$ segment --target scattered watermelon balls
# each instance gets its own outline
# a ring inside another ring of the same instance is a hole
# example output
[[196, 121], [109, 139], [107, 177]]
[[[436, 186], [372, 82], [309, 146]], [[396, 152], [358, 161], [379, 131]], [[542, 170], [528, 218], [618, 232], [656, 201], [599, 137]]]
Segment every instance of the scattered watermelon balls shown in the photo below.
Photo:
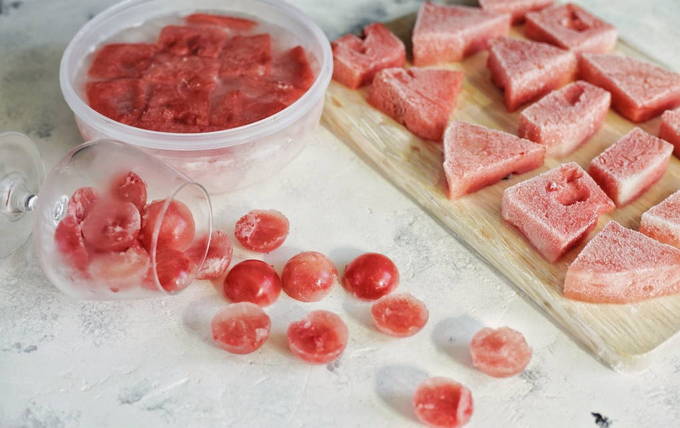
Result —
[[339, 316], [331, 312], [323, 310], [309, 312], [303, 319], [290, 323], [287, 333], [289, 348], [294, 355], [307, 362], [315, 364], [324, 364], [336, 360], [343, 352], [347, 344], [349, 335], [347, 326]]
[[412, 401], [415, 413], [419, 420], [428, 426], [440, 428], [455, 428], [463, 426], [469, 422], [474, 410], [473, 400], [470, 390], [456, 381], [442, 377], [433, 377], [420, 384], [415, 393]]
[[271, 265], [259, 260], [246, 260], [237, 264], [232, 268], [224, 279], [223, 288], [224, 295], [232, 302], [250, 302], [262, 306], [267, 306], [272, 304], [278, 297], [281, 291], [281, 280]]
[[211, 326], [213, 341], [221, 348], [233, 354], [246, 354], [254, 352], [261, 347], [270, 335], [271, 321], [268, 315], [258, 305], [248, 302], [232, 303], [218, 312], [212, 320]]
[[474, 366], [487, 375], [500, 378], [513, 376], [522, 372], [531, 360], [532, 351], [521, 332], [505, 327], [496, 329], [484, 328], [474, 335], [470, 344], [470, 352]]
[[371, 308], [371, 315], [377, 329], [385, 334], [397, 337], [406, 337], [414, 335], [422, 329], [428, 321], [429, 315], [428, 309], [423, 302], [411, 295], [406, 293], [393, 294], [383, 297], [373, 304]]
[[268, 253], [278, 248], [284, 243], [289, 231], [289, 221], [283, 214], [275, 210], [252, 210], [239, 219], [236, 224], [234, 233], [236, 238], [243, 247], [249, 250], [261, 253]]
[[304, 302], [315, 302], [320, 300], [328, 294], [338, 279], [338, 273], [336, 268], [332, 262], [324, 255], [318, 252], [302, 252], [289, 260], [283, 268], [282, 277], [282, 287], [285, 293], [294, 299]]
[[395, 264], [387, 257], [381, 254], [375, 253], [366, 253], [353, 260], [345, 269], [342, 281], [343, 287], [349, 292], [359, 299], [369, 301], [378, 299], [392, 292], [397, 286], [399, 282], [399, 273]]

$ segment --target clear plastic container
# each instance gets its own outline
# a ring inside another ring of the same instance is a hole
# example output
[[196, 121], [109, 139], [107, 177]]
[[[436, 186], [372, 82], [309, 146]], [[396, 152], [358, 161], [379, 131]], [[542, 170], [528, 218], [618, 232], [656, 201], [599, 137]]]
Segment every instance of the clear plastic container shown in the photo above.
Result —
[[[271, 177], [298, 155], [319, 123], [323, 107], [324, 95], [332, 74], [332, 60], [329, 41], [317, 25], [300, 11], [282, 1], [267, 0], [126, 0], [104, 11], [91, 20], [75, 35], [63, 54], [60, 69], [60, 84], [64, 98], [74, 113], [78, 129], [85, 140], [104, 138], [118, 140], [149, 150], [164, 161], [206, 187], [210, 193], [222, 193], [245, 187]], [[89, 107], [81, 95], [83, 68], [87, 66], [87, 59], [98, 47], [126, 29], [143, 26], [146, 21], [171, 16], [183, 16], [196, 11], [230, 14], [252, 18], [257, 21], [276, 25], [284, 29], [295, 43], [304, 47], [310, 56], [311, 65], [316, 75], [316, 80], [307, 92], [289, 107], [265, 119], [241, 127], [214, 132], [183, 134], [151, 131], [122, 124], [104, 116]]]

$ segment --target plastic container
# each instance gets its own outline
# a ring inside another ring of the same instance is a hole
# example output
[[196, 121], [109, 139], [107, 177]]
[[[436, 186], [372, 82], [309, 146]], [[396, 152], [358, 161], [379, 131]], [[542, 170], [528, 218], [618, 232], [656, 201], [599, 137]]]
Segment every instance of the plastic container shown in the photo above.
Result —
[[[164, 161], [206, 187], [210, 193], [222, 193], [245, 187], [271, 177], [297, 156], [319, 123], [324, 101], [324, 95], [332, 74], [332, 60], [329, 41], [317, 25], [300, 11], [282, 1], [255, 0], [126, 0], [104, 11], [91, 20], [75, 35], [64, 52], [60, 67], [60, 84], [64, 98], [74, 113], [78, 129], [85, 140], [104, 138], [118, 140], [149, 150]], [[81, 96], [80, 86], [86, 60], [99, 46], [126, 29], [142, 26], [147, 21], [168, 16], [183, 16], [197, 11], [231, 14], [248, 17], [261, 22], [274, 24], [286, 30], [295, 44], [303, 46], [310, 57], [310, 62], [317, 78], [307, 92], [295, 102], [283, 110], [265, 119], [241, 127], [215, 132], [184, 134], [152, 131], [133, 127], [114, 121], [93, 110]]]

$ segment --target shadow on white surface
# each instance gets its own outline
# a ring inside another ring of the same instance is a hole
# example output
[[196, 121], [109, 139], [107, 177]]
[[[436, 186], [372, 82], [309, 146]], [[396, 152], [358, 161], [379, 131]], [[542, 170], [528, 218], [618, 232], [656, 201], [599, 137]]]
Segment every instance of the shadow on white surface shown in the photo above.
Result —
[[376, 383], [375, 388], [378, 395], [383, 401], [395, 411], [407, 418], [413, 421], [418, 421], [413, 411], [412, 398], [419, 384], [426, 380], [429, 377], [427, 372], [411, 366], [403, 365], [391, 365], [380, 368], [376, 374]]
[[432, 337], [436, 347], [441, 351], [452, 357], [457, 362], [468, 367], [473, 368], [472, 361], [469, 351], [469, 344], [475, 333], [484, 327], [478, 320], [466, 314], [460, 316], [447, 318], [436, 324], [433, 330]]
[[374, 328], [374, 324], [370, 313], [371, 307], [371, 302], [363, 302], [347, 294], [342, 304], [342, 308], [349, 317], [364, 327], [372, 331], [378, 331]]
[[182, 320], [185, 328], [203, 341], [211, 346], [215, 347], [212, 338], [211, 325], [211, 321], [215, 314], [222, 308], [226, 306], [224, 302], [214, 296], [206, 296], [189, 304], [184, 311]]

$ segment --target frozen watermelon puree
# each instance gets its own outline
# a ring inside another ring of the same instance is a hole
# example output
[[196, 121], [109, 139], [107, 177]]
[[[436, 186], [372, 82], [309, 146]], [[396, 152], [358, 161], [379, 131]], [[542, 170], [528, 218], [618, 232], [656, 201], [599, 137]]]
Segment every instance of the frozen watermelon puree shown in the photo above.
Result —
[[523, 22], [527, 13], [545, 8], [553, 4], [554, 0], [479, 0], [479, 3], [482, 9], [489, 12], [498, 13], [511, 13], [513, 23], [519, 23]]
[[623, 227], [612, 220], [588, 243], [567, 270], [563, 290], [564, 296], [571, 299], [595, 303], [632, 303], [660, 296], [680, 293], [680, 249], [658, 242], [638, 232]]
[[640, 232], [658, 241], [680, 248], [680, 191], [677, 191], [658, 204], [642, 214], [640, 228]]
[[659, 137], [671, 143], [674, 147], [674, 153], [676, 157], [680, 157], [680, 108], [675, 110], [671, 110], [665, 111], [662, 115], [659, 133]]
[[553, 262], [557, 260], [569, 250], [579, 244], [596, 226], [600, 215], [612, 211], [616, 206], [597, 185], [593, 179], [576, 163], [569, 162], [533, 178], [505, 189], [502, 200], [502, 216], [507, 222], [516, 227], [547, 260]]

